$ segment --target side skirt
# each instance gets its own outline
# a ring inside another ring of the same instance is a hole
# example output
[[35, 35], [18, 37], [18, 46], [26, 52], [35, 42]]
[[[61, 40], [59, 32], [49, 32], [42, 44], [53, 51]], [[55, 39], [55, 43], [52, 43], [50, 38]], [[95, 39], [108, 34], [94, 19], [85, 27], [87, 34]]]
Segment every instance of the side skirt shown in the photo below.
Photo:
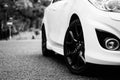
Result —
[[64, 55], [63, 50], [63, 45], [61, 44], [51, 42], [47, 41], [47, 48], [56, 52], [56, 54], [59, 54]]

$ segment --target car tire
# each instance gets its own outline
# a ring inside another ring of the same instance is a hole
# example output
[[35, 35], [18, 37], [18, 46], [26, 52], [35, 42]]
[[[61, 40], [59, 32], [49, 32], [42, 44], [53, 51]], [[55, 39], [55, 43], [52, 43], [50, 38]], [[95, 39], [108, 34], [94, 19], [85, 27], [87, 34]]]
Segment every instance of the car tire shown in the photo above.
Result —
[[72, 21], [70, 24], [65, 36], [64, 45], [64, 55], [66, 64], [68, 68], [71, 72], [75, 74], [79, 74], [84, 73], [87, 67], [86, 68], [85, 53], [85, 46], [83, 32], [79, 19], [75, 19], [77, 20]]
[[43, 24], [41, 32], [42, 38], [42, 42], [41, 40], [42, 44], [41, 42], [42, 46], [42, 55], [44, 56], [48, 56], [48, 50], [46, 46], [46, 40], [47, 42], [46, 35], [45, 28], [44, 24]]
[[42, 42], [41, 40], [42, 44], [41, 42], [42, 46], [42, 55], [47, 57], [50, 56], [54, 55], [55, 53], [51, 50], [47, 49], [47, 41], [45, 28], [44, 23], [42, 26], [41, 32], [42, 38]]

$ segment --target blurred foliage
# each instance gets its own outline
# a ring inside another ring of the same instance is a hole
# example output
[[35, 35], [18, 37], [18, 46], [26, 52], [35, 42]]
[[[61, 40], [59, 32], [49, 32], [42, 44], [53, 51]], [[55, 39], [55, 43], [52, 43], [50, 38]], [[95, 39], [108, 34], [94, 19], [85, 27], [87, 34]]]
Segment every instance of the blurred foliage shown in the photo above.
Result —
[[[15, 11], [15, 5], [13, 1], [11, 0], [0, 0], [0, 20], [6, 19], [6, 16], [9, 17], [9, 16], [13, 16]], [[6, 15], [6, 14], [7, 14], [8, 15]]]
[[48, 0], [40, 0], [38, 3], [37, 0], [0, 0], [0, 35], [2, 32], [2, 34], [6, 31], [8, 35], [8, 31], [9, 29], [6, 23], [9, 21], [10, 17], [11, 17], [14, 19], [12, 20], [13, 24], [13, 28], [10, 29], [12, 29], [12, 33], [17, 33], [15, 32], [20, 33], [18, 32], [29, 30], [31, 28], [40, 28], [41, 26], [40, 27], [42, 20], [42, 19], [44, 15], [44, 10], [50, 3], [50, 1]]
[[28, 0], [18, 0], [17, 2], [16, 0], [16, 5], [21, 12], [24, 16], [33, 18], [37, 17], [41, 17], [42, 19], [43, 16], [45, 6], [46, 8], [50, 3], [50, 1], [46, 0], [42, 0], [39, 2], [38, 2], [31, 0], [32, 1]]

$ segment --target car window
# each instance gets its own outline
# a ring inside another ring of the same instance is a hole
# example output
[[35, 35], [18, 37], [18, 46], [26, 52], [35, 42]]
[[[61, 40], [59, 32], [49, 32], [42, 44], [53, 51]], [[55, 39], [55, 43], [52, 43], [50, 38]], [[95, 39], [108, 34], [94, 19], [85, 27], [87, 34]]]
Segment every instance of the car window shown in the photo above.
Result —
[[53, 3], [54, 3], [62, 0], [53, 0], [52, 4]]

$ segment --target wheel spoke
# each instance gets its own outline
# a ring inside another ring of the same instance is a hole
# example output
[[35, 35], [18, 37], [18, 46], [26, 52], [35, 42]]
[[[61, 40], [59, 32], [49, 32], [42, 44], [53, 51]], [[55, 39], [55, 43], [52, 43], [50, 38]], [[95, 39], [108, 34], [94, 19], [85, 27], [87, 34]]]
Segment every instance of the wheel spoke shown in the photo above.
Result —
[[72, 41], [77, 42], [77, 41], [74, 36], [72, 31], [69, 31], [69, 33], [72, 39]]
[[[82, 56], [82, 53], [79, 53], [79, 55], [73, 55], [71, 58], [68, 58], [69, 63], [71, 65], [71, 67], [77, 70], [80, 69], [81, 67], [83, 67], [84, 64], [85, 64], [85, 60], [84, 57]], [[80, 55], [80, 56], [79, 56]]]
[[80, 42], [78, 46], [77, 46], [73, 52], [69, 52], [69, 54], [67, 54], [67, 57], [70, 59], [68, 60], [70, 65], [71, 65], [72, 68], [76, 69], [80, 69], [85, 63], [85, 59], [83, 54], [84, 46], [82, 41], [81, 44]]
[[70, 58], [68, 56], [67, 58], [68, 62], [71, 66], [72, 64], [72, 62]]
[[73, 56], [69, 56], [69, 59], [71, 59], [71, 61], [70, 65], [72, 66], [76, 65], [77, 56], [75, 55], [71, 55]]
[[84, 64], [86, 62], [84, 57], [83, 52], [80, 51], [79, 56], [83, 62]]
[[78, 53], [79, 51], [83, 51], [84, 47], [84, 45], [82, 41], [80, 42], [79, 42], [73, 52], [74, 53]]
[[75, 66], [75, 59], [74, 61], [75, 57], [72, 55], [68, 55], [70, 56], [67, 56], [67, 58], [69, 65], [73, 66], [74, 64]]
[[76, 43], [79, 41], [76, 40], [74, 35], [72, 31], [70, 30], [68, 33], [67, 39], [69, 39], [65, 42], [67, 46], [67, 48], [69, 48], [72, 52], [76, 46]]

